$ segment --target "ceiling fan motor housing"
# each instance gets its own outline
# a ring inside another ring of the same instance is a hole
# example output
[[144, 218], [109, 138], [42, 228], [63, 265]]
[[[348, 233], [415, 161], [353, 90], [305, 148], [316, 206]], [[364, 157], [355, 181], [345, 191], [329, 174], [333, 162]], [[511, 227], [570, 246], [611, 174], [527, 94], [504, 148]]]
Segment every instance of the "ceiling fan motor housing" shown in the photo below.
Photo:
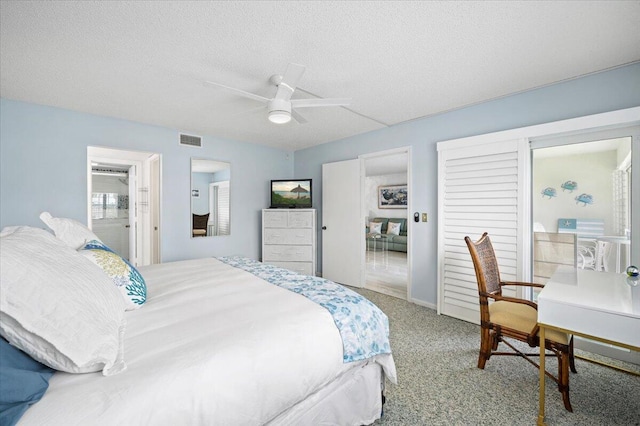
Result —
[[291, 102], [287, 100], [280, 99], [274, 98], [268, 102], [268, 109], [271, 114], [271, 112], [280, 111], [285, 112], [289, 114], [291, 113]]

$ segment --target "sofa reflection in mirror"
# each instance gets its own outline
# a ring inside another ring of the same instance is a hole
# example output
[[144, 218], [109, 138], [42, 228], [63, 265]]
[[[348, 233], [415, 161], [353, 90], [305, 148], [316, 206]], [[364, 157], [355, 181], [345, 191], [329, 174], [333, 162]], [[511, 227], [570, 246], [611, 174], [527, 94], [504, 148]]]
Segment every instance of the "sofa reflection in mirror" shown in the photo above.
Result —
[[202, 237], [230, 235], [230, 163], [207, 159], [200, 159], [192, 158], [191, 163], [191, 210], [192, 216], [191, 237]]

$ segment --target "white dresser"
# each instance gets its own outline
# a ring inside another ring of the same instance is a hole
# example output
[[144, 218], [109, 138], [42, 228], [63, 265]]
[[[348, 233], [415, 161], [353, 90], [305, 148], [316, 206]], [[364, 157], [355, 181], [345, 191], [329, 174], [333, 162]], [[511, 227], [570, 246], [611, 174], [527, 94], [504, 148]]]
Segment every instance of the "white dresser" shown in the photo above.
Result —
[[291, 270], [306, 275], [315, 275], [316, 267], [316, 209], [263, 209], [262, 214], [262, 262]]

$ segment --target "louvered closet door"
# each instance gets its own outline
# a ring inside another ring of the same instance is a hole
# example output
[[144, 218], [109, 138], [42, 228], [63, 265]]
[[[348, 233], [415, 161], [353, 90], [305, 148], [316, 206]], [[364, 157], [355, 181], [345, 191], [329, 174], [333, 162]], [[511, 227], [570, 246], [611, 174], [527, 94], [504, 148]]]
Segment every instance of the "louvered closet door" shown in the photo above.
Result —
[[[465, 235], [476, 241], [485, 231], [489, 233], [498, 259], [501, 276], [504, 280], [515, 280], [520, 276], [518, 264], [520, 245], [518, 239], [522, 218], [527, 216], [518, 210], [523, 191], [519, 187], [520, 177], [523, 172], [521, 147], [524, 141], [510, 141], [497, 143], [481, 144], [445, 149], [439, 144], [439, 268], [438, 309], [439, 313], [479, 324], [479, 308], [477, 284], [472, 261], [464, 240]], [[504, 296], [516, 296], [516, 292], [510, 289], [503, 292]]]
[[229, 182], [227, 181], [219, 185], [218, 188], [217, 199], [218, 207], [217, 212], [218, 210], [217, 219], [218, 225], [216, 229], [218, 229], [219, 235], [230, 235], [230, 213]]

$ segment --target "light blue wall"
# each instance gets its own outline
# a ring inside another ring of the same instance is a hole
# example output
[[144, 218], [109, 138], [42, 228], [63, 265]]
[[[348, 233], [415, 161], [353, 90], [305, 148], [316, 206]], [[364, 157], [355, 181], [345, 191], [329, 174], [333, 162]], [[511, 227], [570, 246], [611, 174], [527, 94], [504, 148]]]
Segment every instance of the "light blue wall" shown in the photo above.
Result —
[[[86, 223], [86, 146], [100, 146], [162, 153], [162, 261], [238, 253], [257, 259], [260, 253], [260, 210], [269, 205], [269, 183], [270, 179], [313, 178], [313, 204], [318, 210], [321, 225], [322, 188], [321, 167], [323, 163], [355, 158], [359, 155], [404, 146], [412, 146], [413, 209], [429, 213], [430, 222], [410, 225], [413, 238], [412, 294], [415, 299], [436, 306], [437, 166], [436, 142], [631, 107], [640, 106], [640, 64], [636, 64], [414, 121], [358, 136], [291, 153], [262, 146], [204, 136], [202, 149], [178, 146], [178, 130], [165, 128], [3, 99], [0, 100], [0, 227], [19, 224], [43, 226], [37, 217], [41, 211], [48, 210], [55, 216], [70, 217]], [[190, 239], [190, 157], [211, 158], [232, 163], [231, 196], [232, 234], [228, 237]], [[319, 266], [321, 270], [321, 233], [318, 239]]]
[[[220, 255], [239, 254], [258, 259], [260, 255], [260, 243], [261, 209], [269, 206], [269, 180], [291, 178], [293, 171], [292, 153], [249, 143], [237, 142], [204, 136], [202, 148], [183, 147], [178, 144], [179, 130], [148, 125], [4, 99], [0, 99], [0, 227], [12, 225], [26, 225], [44, 227], [38, 217], [41, 211], [49, 211], [55, 216], [72, 218], [87, 224], [86, 176], [87, 146], [99, 146], [160, 153], [162, 157], [161, 251], [163, 261]], [[231, 162], [231, 236], [190, 239], [191, 218], [190, 207], [190, 157], [208, 158]]]
[[191, 188], [199, 190], [199, 197], [191, 197], [192, 207], [192, 213], [201, 215], [209, 213], [209, 183], [213, 182], [213, 173], [193, 172], [192, 175], [192, 184]]
[[[421, 119], [295, 152], [294, 177], [312, 177], [314, 185], [314, 205], [318, 210], [318, 224], [322, 223], [322, 181], [321, 166], [325, 163], [356, 158], [360, 155], [399, 147], [410, 146], [412, 150], [412, 194], [414, 211], [429, 213], [429, 223], [411, 223], [410, 231], [413, 236], [412, 296], [419, 301], [435, 306], [437, 301], [437, 167], [436, 142], [583, 116], [632, 107], [640, 106], [640, 62], [632, 65], [576, 79], [457, 110]], [[320, 231], [318, 235], [319, 271], [322, 267], [322, 236]]]

